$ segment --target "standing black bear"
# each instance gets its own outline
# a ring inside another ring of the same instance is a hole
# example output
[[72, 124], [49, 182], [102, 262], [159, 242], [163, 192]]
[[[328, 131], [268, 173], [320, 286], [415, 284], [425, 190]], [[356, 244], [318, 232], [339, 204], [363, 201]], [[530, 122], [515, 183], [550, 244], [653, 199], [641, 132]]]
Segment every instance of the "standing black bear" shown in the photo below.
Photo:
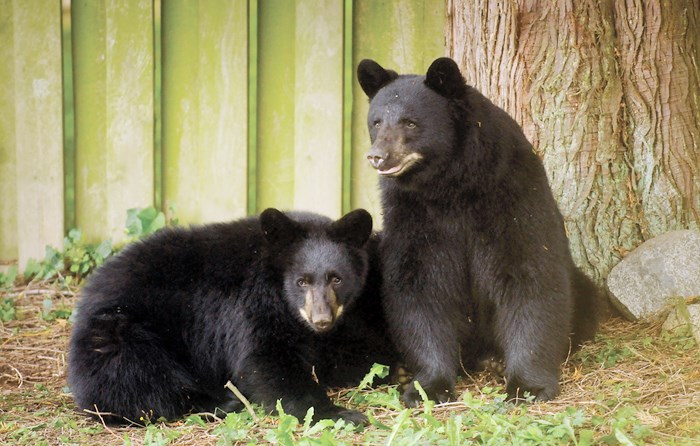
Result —
[[[372, 146], [367, 158], [380, 175], [385, 230], [380, 247], [383, 265], [385, 310], [393, 338], [410, 369], [431, 398], [443, 402], [452, 396], [458, 369], [474, 366], [482, 356], [495, 352], [504, 358], [507, 390], [511, 397], [521, 397], [525, 390], [543, 401], [559, 394], [560, 366], [570, 346], [591, 338], [596, 330], [595, 285], [575, 267], [570, 254], [562, 217], [553, 198], [542, 164], [514, 120], [464, 81], [455, 62], [445, 57], [434, 61], [424, 76], [398, 74], [366, 59], [357, 66], [360, 85], [371, 100], [368, 121]], [[409, 406], [421, 401], [415, 386], [409, 386], [402, 397]]]
[[367, 421], [362, 413], [332, 405], [324, 388], [359, 382], [373, 362], [392, 363], [395, 355], [385, 333], [379, 293], [380, 280], [376, 237], [371, 237], [372, 219], [365, 210], [355, 210], [337, 221], [306, 213], [285, 214], [270, 208], [259, 217], [223, 224], [164, 230], [128, 247], [98, 270], [83, 291], [70, 344], [69, 361], [69, 385], [80, 408], [112, 414], [103, 416], [108, 422], [138, 421], [141, 417], [175, 419], [189, 412], [225, 412], [242, 408], [242, 404], [224, 385], [230, 379], [247, 398], [272, 410], [279, 398], [285, 411], [301, 418], [313, 405], [316, 418], [341, 418], [354, 423]]

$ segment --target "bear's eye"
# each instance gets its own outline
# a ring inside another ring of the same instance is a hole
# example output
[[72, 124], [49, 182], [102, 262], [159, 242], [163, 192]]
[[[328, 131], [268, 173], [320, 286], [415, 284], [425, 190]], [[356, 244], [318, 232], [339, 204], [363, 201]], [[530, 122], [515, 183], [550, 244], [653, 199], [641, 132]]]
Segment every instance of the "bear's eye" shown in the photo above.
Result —
[[339, 285], [342, 283], [342, 279], [340, 277], [334, 276], [331, 279], [332, 284], [335, 285]]
[[309, 284], [308, 280], [304, 278], [300, 278], [302, 279], [298, 279], [296, 283], [298, 285], [296, 286], [303, 287], [308, 286]]
[[410, 129], [413, 129], [417, 126], [415, 122], [408, 120], [405, 121], [405, 126]]
[[379, 128], [381, 125], [381, 121], [379, 120], [377, 120], [373, 122], [373, 126], [376, 128]]

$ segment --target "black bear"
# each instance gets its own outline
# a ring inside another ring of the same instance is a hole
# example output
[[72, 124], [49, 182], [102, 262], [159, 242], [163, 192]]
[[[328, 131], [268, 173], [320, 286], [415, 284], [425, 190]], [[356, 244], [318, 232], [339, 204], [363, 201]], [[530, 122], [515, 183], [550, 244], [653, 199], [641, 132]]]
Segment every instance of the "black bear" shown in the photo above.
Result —
[[140, 242], [127, 246], [123, 252], [111, 259], [92, 276], [82, 293], [70, 342], [69, 361], [69, 385], [79, 408], [99, 412], [107, 422], [118, 423], [163, 417], [172, 420], [191, 412], [224, 413], [244, 407], [224, 385], [230, 380], [246, 398], [273, 410], [279, 398], [286, 413], [302, 418], [313, 405], [315, 418], [343, 419], [357, 424], [367, 421], [362, 413], [333, 405], [325, 388], [358, 383], [374, 362], [393, 363], [395, 355], [385, 328], [379, 292], [380, 280], [377, 237], [372, 235], [372, 218], [365, 210], [356, 210], [335, 221], [310, 213], [284, 213], [270, 208], [260, 215], [228, 223], [162, 230]]
[[[391, 334], [407, 365], [431, 398], [441, 402], [452, 398], [457, 371], [476, 366], [480, 359], [495, 354], [504, 359], [508, 395], [519, 400], [526, 391], [539, 400], [548, 400], [559, 394], [560, 367], [571, 345], [592, 338], [597, 326], [596, 311], [597, 288], [573, 263], [561, 215], [549, 187], [544, 168], [516, 121], [464, 81], [456, 63], [448, 58], [439, 58], [432, 63], [425, 75], [399, 75], [368, 59], [358, 64], [358, 81], [370, 100], [368, 123], [372, 145], [367, 158], [379, 174], [385, 228], [380, 247], [384, 280], [384, 306]], [[414, 386], [408, 386], [402, 397], [407, 405], [417, 405], [421, 398]]]

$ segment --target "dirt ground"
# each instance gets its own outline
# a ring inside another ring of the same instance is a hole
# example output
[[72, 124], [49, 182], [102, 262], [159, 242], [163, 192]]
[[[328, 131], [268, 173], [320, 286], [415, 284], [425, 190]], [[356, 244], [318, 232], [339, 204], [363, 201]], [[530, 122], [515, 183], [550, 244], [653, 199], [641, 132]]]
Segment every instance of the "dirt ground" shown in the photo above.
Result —
[[[546, 414], [572, 406], [583, 407], [603, 418], [617, 412], [622, 405], [635, 406], [636, 420], [653, 431], [654, 444], [693, 444], [700, 444], [700, 350], [690, 336], [663, 335], [658, 324], [629, 323], [618, 319], [611, 319], [603, 325], [595, 343], [587, 346], [571, 361], [564, 365], [563, 394], [553, 402], [531, 405], [530, 412]], [[7, 299], [13, 300], [16, 313], [14, 319], [0, 323], [0, 444], [141, 444], [148, 434], [147, 430], [135, 428], [109, 428], [77, 412], [66, 385], [66, 357], [71, 324], [66, 318], [76, 299], [76, 290], [60, 289], [56, 285], [36, 283], [24, 288], [0, 292], [0, 302]], [[195, 428], [181, 432], [171, 444], [218, 444], [209, 427]], [[499, 385], [498, 381], [488, 375], [463, 378], [460, 388], [471, 387], [476, 394], [486, 385]], [[459, 404], [434, 408], [447, 414], [459, 409]]]

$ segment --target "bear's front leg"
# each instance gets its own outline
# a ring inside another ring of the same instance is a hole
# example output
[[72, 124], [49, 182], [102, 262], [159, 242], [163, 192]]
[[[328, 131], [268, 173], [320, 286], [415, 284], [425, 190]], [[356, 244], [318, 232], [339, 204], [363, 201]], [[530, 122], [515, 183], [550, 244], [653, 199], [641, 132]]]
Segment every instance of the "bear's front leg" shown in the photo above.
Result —
[[301, 360], [293, 360], [289, 352], [271, 351], [263, 354], [259, 352], [252, 357], [248, 357], [248, 365], [237, 377], [239, 389], [253, 401], [263, 405], [266, 410], [275, 411], [277, 400], [280, 400], [283, 410], [301, 420], [305, 417], [309, 408], [314, 407], [314, 420], [329, 419], [341, 419], [354, 424], [367, 424], [367, 416], [358, 411], [347, 409], [333, 404], [327, 395], [326, 390], [314, 381], [311, 371], [303, 368]]
[[454, 316], [441, 313], [446, 308], [438, 305], [426, 306], [407, 304], [412, 301], [405, 296], [399, 308], [388, 310], [392, 334], [397, 346], [402, 352], [409, 369], [415, 373], [412, 381], [406, 385], [401, 399], [409, 407], [417, 407], [423, 400], [415, 385], [417, 380], [429, 399], [442, 403], [453, 399], [457, 372], [459, 365], [459, 335], [449, 320]]
[[421, 383], [425, 382], [425, 385], [420, 384], [429, 399], [439, 403], [444, 403], [454, 399], [454, 388], [455, 380], [448, 377], [424, 378], [418, 376], [408, 384], [402, 396], [402, 400], [407, 407], [418, 407], [423, 400], [416, 386], [416, 382]]

